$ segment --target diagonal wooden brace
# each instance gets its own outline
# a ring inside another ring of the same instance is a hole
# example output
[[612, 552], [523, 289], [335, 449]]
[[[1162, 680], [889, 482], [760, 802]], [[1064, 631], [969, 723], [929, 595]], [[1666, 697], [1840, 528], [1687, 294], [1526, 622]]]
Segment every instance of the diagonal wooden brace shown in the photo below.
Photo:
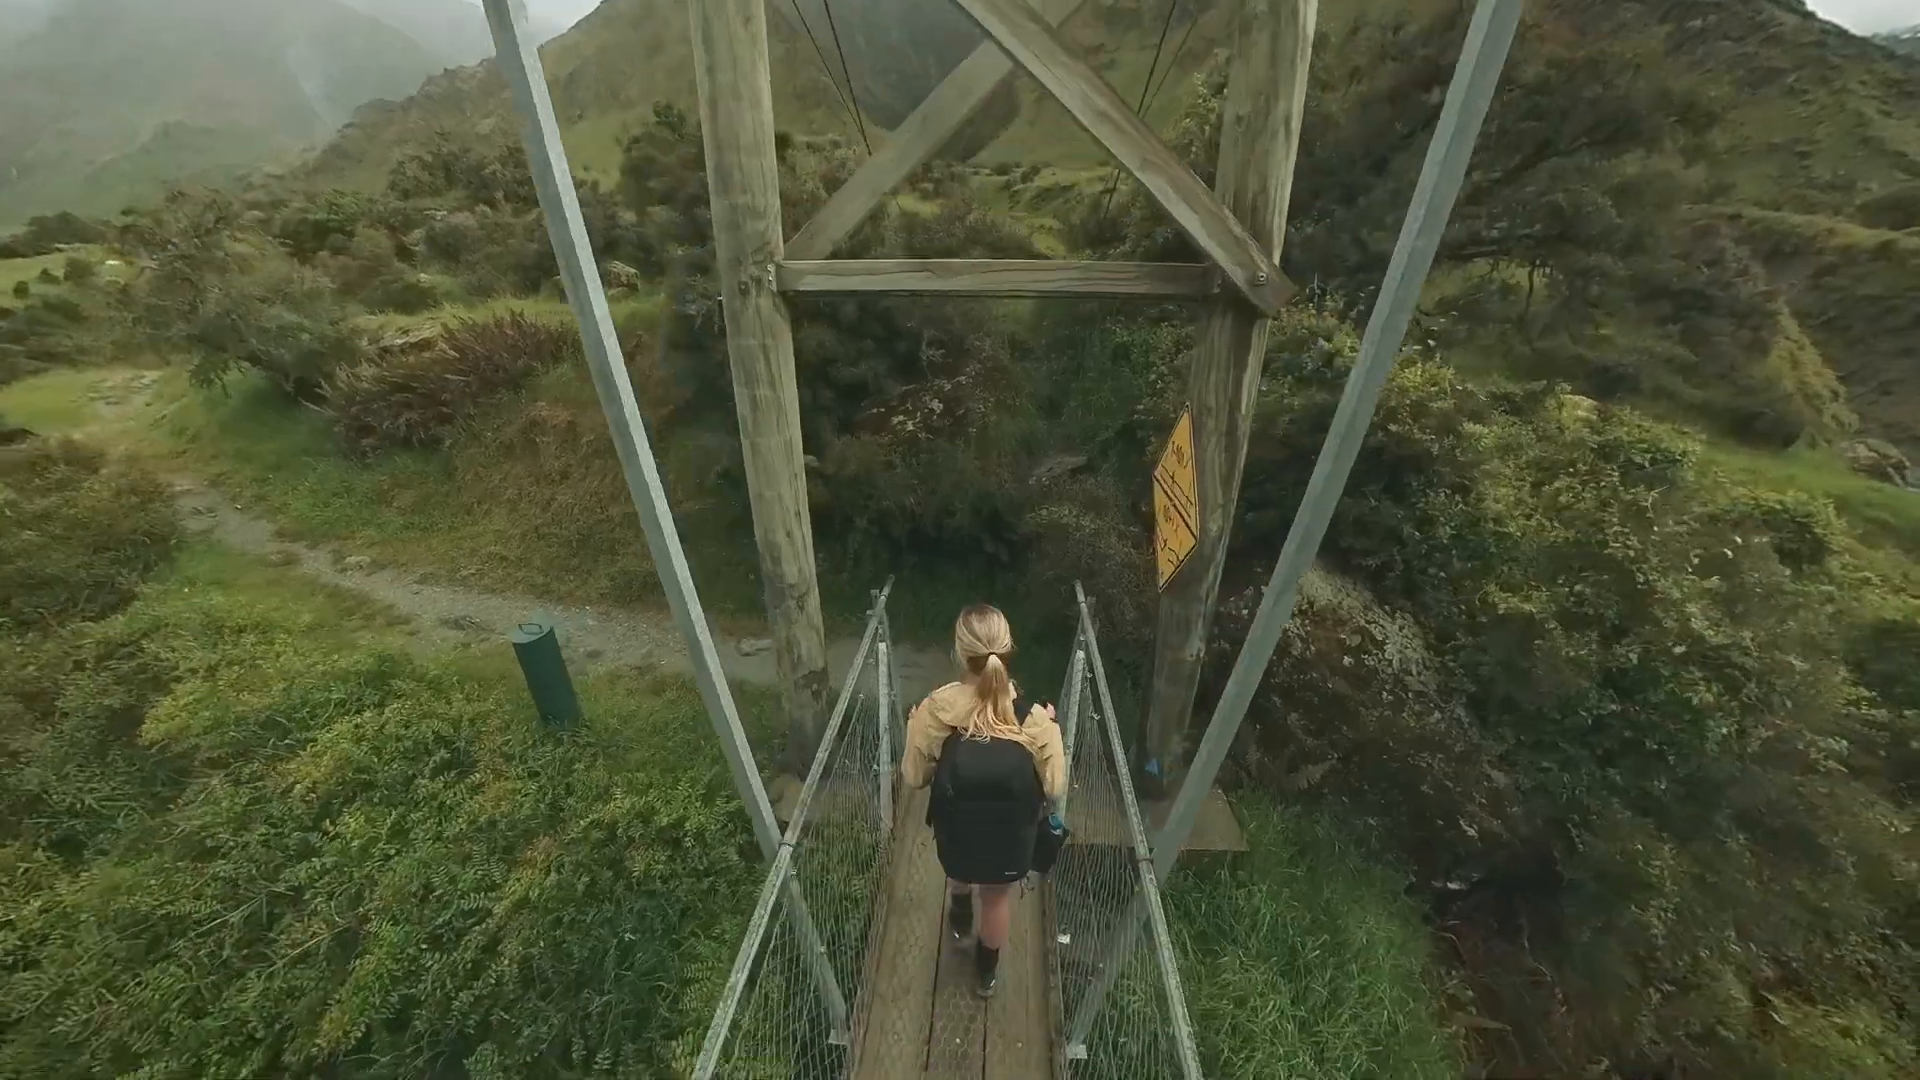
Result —
[[1028, 70], [1158, 201], [1256, 309], [1271, 317], [1297, 292], [1255, 238], [1086, 62], [1079, 57], [1025, 0], [956, 0], [1010, 56]]
[[[823, 260], [866, 219], [883, 197], [938, 151], [975, 115], [1002, 82], [1014, 71], [1014, 62], [990, 40], [982, 44], [941, 82], [913, 113], [893, 131], [890, 138], [828, 200], [802, 230], [785, 245], [786, 258], [796, 261]], [[1086, 0], [1019, 0], [1038, 4], [1042, 18], [1055, 25], [1063, 22]]]

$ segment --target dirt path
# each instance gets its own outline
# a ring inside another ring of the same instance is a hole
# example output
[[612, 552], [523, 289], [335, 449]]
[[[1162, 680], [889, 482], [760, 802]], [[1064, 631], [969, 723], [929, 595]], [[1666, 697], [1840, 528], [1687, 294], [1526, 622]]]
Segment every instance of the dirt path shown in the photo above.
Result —
[[[506, 636], [522, 622], [543, 614], [557, 625], [570, 667], [576, 670], [663, 669], [691, 674], [691, 664], [670, 612], [663, 608], [567, 605], [533, 596], [497, 593], [423, 581], [417, 573], [377, 566], [367, 557], [282, 539], [271, 521], [246, 512], [214, 487], [175, 472], [176, 501], [188, 529], [232, 549], [298, 569], [316, 579], [375, 600], [412, 619], [425, 643], [441, 646], [497, 644], [507, 650]], [[65, 434], [84, 435], [110, 432], [136, 422], [150, 404], [160, 376], [152, 371], [101, 370], [83, 392], [90, 418]], [[736, 682], [764, 686], [779, 684], [770, 641], [728, 635], [716, 627], [712, 632], [724, 670]], [[950, 660], [942, 652], [896, 646], [902, 694], [915, 699], [952, 678]], [[855, 637], [829, 641], [829, 666], [837, 685], [859, 644]]]
[[[427, 639], [450, 646], [496, 639], [506, 649], [505, 638], [518, 624], [543, 613], [557, 626], [571, 666], [581, 669], [644, 668], [691, 672], [691, 663], [669, 612], [663, 610], [554, 604], [537, 597], [496, 593], [425, 582], [413, 573], [375, 566], [364, 556], [341, 556], [320, 547], [279, 539], [273, 523], [240, 510], [219, 492], [192, 480], [175, 480], [176, 500], [189, 530], [236, 550], [295, 567], [316, 579], [379, 601], [413, 619]], [[732, 680], [762, 686], [778, 685], [775, 661], [768, 641], [728, 637], [716, 627], [713, 632], [723, 667]], [[903, 695], [915, 698], [949, 679], [949, 659], [938, 652], [901, 646], [897, 651]], [[836, 682], [858, 648], [858, 639], [837, 639], [829, 643], [829, 663]]]

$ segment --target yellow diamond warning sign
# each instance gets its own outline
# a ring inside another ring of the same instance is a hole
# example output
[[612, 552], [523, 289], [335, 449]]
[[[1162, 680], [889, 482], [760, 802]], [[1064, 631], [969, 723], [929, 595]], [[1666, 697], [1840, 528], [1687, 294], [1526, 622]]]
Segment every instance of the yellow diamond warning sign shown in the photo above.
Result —
[[1199, 514], [1192, 420], [1190, 410], [1178, 422], [1154, 474], [1155, 550], [1159, 587], [1163, 592], [1197, 547]]

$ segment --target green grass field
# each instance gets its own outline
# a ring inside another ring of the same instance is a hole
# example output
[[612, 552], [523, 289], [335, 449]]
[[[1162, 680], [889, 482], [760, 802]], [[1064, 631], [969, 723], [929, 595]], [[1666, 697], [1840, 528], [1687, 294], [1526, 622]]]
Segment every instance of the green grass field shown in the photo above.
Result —
[[1252, 849], [1224, 869], [1177, 874], [1168, 888], [1167, 913], [1177, 938], [1191, 1011], [1210, 1076], [1221, 1078], [1340, 1077], [1349, 1080], [1449, 1080], [1460, 1075], [1461, 1062], [1454, 1040], [1441, 1021], [1429, 937], [1413, 904], [1400, 896], [1398, 876], [1377, 867], [1315, 817], [1247, 795], [1235, 801]]
[[1813, 494], [1831, 501], [1843, 520], [1851, 526], [1865, 545], [1912, 561], [1911, 570], [1920, 571], [1920, 494], [1857, 475], [1830, 449], [1807, 447], [1776, 453], [1749, 449], [1725, 443], [1708, 442], [1705, 451], [1706, 460], [1736, 479], [1759, 488]]
[[[83, 247], [71, 251], [24, 259], [0, 259], [0, 304], [12, 306], [17, 303], [12, 292], [18, 283], [24, 281], [36, 292], [62, 294], [69, 288], [63, 281], [51, 283], [44, 281], [41, 275], [46, 272], [63, 278], [68, 258], [76, 255], [94, 263], [100, 278], [124, 280], [132, 276], [132, 269], [105, 248]], [[106, 265], [111, 260], [118, 265]]]

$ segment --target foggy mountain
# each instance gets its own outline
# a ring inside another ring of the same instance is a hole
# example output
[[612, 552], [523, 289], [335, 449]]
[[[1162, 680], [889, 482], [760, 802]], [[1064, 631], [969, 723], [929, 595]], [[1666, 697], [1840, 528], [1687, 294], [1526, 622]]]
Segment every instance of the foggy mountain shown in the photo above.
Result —
[[0, 0], [0, 49], [38, 29], [45, 21], [54, 0]]
[[[484, 11], [475, 0], [340, 0], [346, 5], [379, 19], [404, 32], [429, 50], [445, 58], [449, 65], [469, 65], [493, 55], [493, 43]], [[567, 29], [558, 23], [535, 14], [530, 17], [536, 41], [544, 43]]]
[[1876, 36], [1876, 40], [1897, 51], [1920, 57], [1920, 24], [1903, 30], [1892, 31]]
[[[216, 180], [325, 138], [367, 99], [405, 97], [448, 62], [394, 27], [331, 0], [61, 0], [42, 24], [0, 49], [0, 225], [56, 209], [112, 214], [129, 200], [151, 197], [168, 180]], [[14, 12], [21, 0], [0, 0]]]

